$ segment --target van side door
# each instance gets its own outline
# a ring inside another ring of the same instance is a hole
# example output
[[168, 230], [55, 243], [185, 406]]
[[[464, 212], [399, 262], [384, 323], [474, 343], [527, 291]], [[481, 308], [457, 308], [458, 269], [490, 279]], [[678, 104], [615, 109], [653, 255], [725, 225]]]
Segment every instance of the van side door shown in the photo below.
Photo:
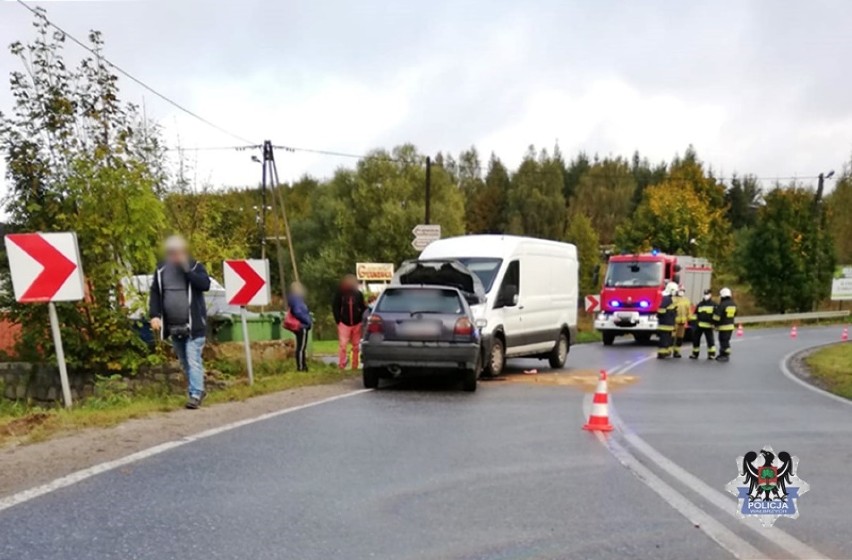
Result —
[[494, 313], [502, 325], [506, 343], [506, 354], [511, 355], [512, 349], [517, 347], [523, 335], [522, 310], [520, 302], [522, 288], [520, 284], [521, 278], [519, 260], [509, 261], [501, 282], [494, 305]]

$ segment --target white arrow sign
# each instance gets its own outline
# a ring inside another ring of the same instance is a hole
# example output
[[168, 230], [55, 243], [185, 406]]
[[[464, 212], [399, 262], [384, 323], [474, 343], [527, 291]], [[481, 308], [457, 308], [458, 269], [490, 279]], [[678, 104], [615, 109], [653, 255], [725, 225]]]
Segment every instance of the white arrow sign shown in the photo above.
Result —
[[423, 238], [431, 240], [436, 240], [441, 238], [441, 226], [438, 224], [419, 224], [412, 229], [412, 234], [419, 238]]

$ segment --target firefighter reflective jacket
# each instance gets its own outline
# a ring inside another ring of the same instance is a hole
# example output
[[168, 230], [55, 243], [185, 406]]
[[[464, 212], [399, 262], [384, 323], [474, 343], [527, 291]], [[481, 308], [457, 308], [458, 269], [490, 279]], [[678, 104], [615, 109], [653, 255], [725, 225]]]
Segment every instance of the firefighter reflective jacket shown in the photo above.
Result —
[[727, 331], [734, 330], [735, 326], [734, 324], [737, 310], [735, 303], [731, 298], [723, 298], [717, 306], [713, 316], [714, 323], [715, 323], [719, 331]]
[[691, 303], [687, 297], [683, 296], [679, 296], [674, 299], [676, 310], [676, 323], [680, 325], [685, 325], [689, 321], [691, 310]]
[[657, 311], [658, 321], [658, 326], [659, 330], [665, 330], [670, 331], [674, 330], [676, 315], [676, 306], [671, 296], [665, 295], [662, 299], [659, 307]]
[[713, 328], [715, 322], [714, 317], [716, 309], [716, 302], [711, 299], [703, 300], [696, 306], [695, 314], [693, 316], [693, 320], [699, 328]]

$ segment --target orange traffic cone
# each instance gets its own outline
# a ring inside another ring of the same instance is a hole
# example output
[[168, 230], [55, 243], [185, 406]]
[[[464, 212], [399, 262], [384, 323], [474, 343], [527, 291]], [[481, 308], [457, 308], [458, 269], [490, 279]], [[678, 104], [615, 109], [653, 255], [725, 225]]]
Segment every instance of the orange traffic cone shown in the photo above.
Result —
[[597, 431], [613, 431], [613, 426], [609, 423], [608, 412], [608, 403], [607, 374], [605, 370], [600, 370], [600, 376], [594, 396], [590, 416], [588, 421], [583, 427], [584, 430]]
[[848, 326], [844, 326], [841, 337], [841, 340], [845, 342], [849, 340], [849, 337]]
[[739, 337], [743, 337], [744, 335], [744, 333], [742, 324], [741, 322], [738, 326], [736, 333], [736, 336]]
[[790, 338], [794, 338], [793, 339], [797, 338], [797, 328], [795, 324], [794, 324], [790, 332]]

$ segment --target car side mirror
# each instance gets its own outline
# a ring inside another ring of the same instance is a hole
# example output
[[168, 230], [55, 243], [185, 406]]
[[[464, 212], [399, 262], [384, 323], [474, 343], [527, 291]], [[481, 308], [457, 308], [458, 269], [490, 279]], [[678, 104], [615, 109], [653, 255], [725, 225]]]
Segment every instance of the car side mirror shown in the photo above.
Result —
[[516, 306], [518, 304], [519, 298], [518, 294], [513, 294], [512, 299], [512, 306]]

